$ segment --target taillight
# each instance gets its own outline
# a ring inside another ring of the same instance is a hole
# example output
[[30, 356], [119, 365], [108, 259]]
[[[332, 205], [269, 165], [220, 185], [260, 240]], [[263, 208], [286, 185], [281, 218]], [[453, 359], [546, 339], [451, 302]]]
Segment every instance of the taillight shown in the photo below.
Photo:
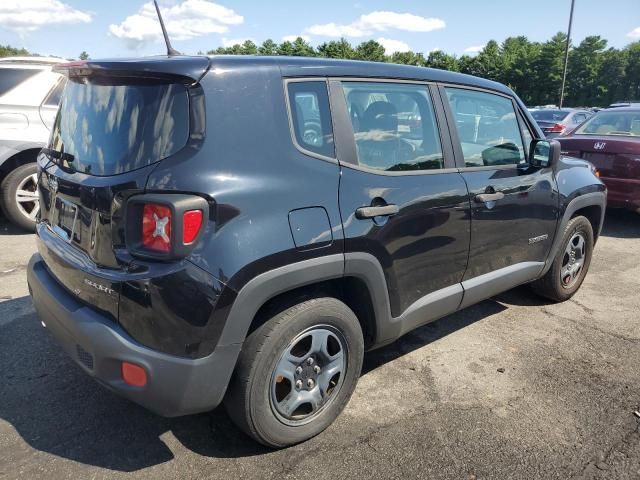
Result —
[[142, 225], [142, 237], [143, 245], [152, 251], [166, 253], [170, 251], [171, 247], [171, 242], [172, 218], [171, 209], [165, 206], [156, 204], [145, 204], [143, 208]]
[[209, 203], [203, 198], [198, 196], [185, 194], [170, 194], [143, 194], [130, 197], [127, 203], [125, 226], [125, 242], [128, 250], [133, 254], [139, 256], [164, 260], [178, 259], [188, 256], [195, 247], [196, 243], [204, 228], [205, 222], [209, 215]]
[[551, 133], [563, 133], [566, 127], [566, 126], [560, 123], [556, 123], [551, 127], [545, 130], [548, 132]]
[[188, 245], [192, 243], [196, 238], [201, 228], [203, 219], [202, 210], [190, 210], [183, 213], [183, 244]]

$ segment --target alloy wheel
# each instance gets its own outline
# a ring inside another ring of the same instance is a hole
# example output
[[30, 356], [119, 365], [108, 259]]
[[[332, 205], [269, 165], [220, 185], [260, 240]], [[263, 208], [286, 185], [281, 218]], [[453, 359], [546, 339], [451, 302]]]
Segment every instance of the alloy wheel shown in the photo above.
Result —
[[35, 221], [40, 208], [40, 201], [37, 187], [38, 177], [35, 173], [24, 178], [19, 184], [15, 194], [16, 204], [20, 213], [30, 220]]

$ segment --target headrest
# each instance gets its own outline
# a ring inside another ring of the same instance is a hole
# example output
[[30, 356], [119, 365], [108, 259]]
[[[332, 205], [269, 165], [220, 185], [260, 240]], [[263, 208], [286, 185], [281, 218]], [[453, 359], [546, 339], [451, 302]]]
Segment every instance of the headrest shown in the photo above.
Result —
[[385, 101], [376, 101], [368, 106], [362, 117], [362, 130], [381, 130], [396, 133], [398, 125], [397, 111], [394, 105]]

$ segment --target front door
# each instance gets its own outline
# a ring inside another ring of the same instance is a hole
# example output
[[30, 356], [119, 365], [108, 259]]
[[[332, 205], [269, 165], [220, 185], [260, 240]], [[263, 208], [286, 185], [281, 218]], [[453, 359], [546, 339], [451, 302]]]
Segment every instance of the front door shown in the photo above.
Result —
[[375, 257], [382, 267], [386, 280], [392, 317], [399, 317], [426, 298], [433, 298], [436, 304], [398, 326], [403, 331], [455, 310], [462, 299], [461, 281], [466, 268], [469, 244], [469, 201], [465, 183], [454, 165], [449, 138], [441, 135], [440, 123], [444, 122], [442, 107], [435, 109], [432, 94], [438, 95], [437, 89], [426, 84], [385, 81], [331, 81], [332, 112], [342, 175], [340, 185], [339, 203], [343, 221], [346, 252], [366, 252]]
[[552, 169], [530, 167], [527, 161], [527, 154], [531, 133], [512, 98], [506, 95], [481, 90], [447, 86], [439, 88], [448, 116], [456, 161], [468, 188], [471, 207], [471, 242], [468, 266], [463, 279], [465, 294], [464, 306], [521, 283], [534, 279], [540, 272], [549, 253], [557, 222], [559, 201]]

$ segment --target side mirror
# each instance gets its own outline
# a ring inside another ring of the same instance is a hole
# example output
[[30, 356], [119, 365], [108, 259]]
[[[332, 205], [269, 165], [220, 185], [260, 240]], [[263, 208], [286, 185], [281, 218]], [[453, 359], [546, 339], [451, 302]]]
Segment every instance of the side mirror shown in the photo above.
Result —
[[560, 143], [558, 141], [554, 140], [535, 139], [530, 143], [529, 156], [529, 163], [531, 166], [547, 168], [552, 167], [557, 163], [560, 157], [561, 147]]

